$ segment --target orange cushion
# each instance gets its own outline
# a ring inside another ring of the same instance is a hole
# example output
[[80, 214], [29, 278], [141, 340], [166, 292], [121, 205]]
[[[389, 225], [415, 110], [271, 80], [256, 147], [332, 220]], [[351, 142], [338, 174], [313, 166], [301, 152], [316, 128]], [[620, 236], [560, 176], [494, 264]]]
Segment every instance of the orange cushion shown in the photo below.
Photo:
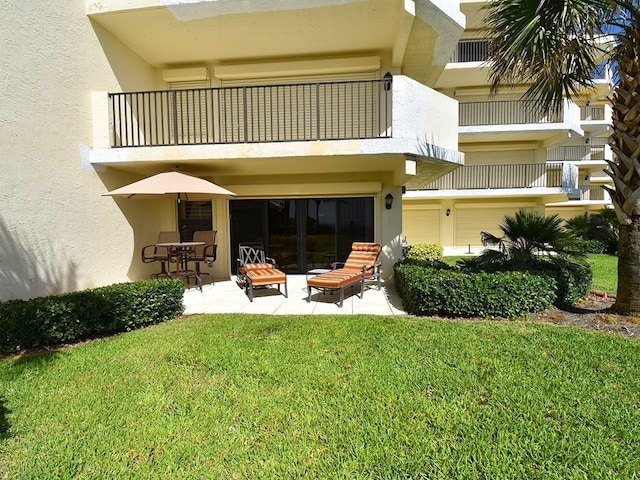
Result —
[[280, 283], [286, 283], [286, 274], [283, 272], [267, 265], [267, 268], [254, 268], [247, 271], [246, 274], [250, 280], [252, 285], [256, 286], [259, 285], [264, 285]]
[[311, 287], [335, 289], [344, 287], [356, 282], [357, 281], [362, 278], [361, 272], [357, 271], [342, 269], [337, 269], [309, 278], [307, 282]]
[[252, 270], [265, 270], [269, 269], [274, 270], [274, 268], [273, 264], [260, 263], [256, 263], [254, 264], [247, 264], [243, 265], [238, 268], [241, 273], [246, 273]]
[[352, 245], [352, 250], [345, 263], [343, 269], [362, 271], [362, 267], [365, 266], [367, 275], [372, 274], [381, 250], [381, 245], [377, 243], [354, 242]]

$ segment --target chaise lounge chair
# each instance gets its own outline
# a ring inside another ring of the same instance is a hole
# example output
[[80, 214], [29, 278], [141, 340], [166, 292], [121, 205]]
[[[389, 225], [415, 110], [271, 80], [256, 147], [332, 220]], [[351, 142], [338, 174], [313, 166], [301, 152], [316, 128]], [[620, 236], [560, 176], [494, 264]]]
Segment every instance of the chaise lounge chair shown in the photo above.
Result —
[[[361, 282], [361, 287], [360, 298], [363, 298], [365, 284], [365, 280], [372, 279], [377, 279], [378, 290], [380, 290], [380, 272], [381, 266], [378, 262], [378, 258], [381, 251], [381, 245], [377, 243], [355, 242], [352, 245], [352, 250], [345, 263], [341, 263], [337, 262], [333, 264], [334, 269], [316, 276], [311, 277], [307, 279], [307, 287], [308, 293], [307, 302], [310, 302], [312, 290], [314, 288], [324, 292], [328, 290], [339, 290], [340, 294], [339, 307], [343, 307], [344, 293], [344, 289]], [[340, 268], [337, 268], [339, 265], [344, 265]]]
[[239, 249], [239, 255], [237, 273], [238, 280], [244, 283], [245, 291], [251, 302], [253, 301], [253, 290], [257, 287], [261, 287], [271, 285], [276, 285], [280, 293], [280, 285], [284, 283], [284, 296], [288, 299], [288, 291], [286, 274], [280, 270], [276, 268], [275, 261], [271, 258], [266, 256], [264, 251], [259, 245], [253, 244], [240, 244]]

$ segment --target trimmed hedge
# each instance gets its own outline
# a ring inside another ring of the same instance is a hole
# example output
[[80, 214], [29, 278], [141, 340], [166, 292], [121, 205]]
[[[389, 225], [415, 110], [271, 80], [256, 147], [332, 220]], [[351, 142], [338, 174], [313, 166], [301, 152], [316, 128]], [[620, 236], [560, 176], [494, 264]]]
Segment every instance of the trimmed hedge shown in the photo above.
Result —
[[144, 280], [128, 283], [123, 283], [92, 289], [24, 300], [12, 300], [0, 303], [0, 353], [7, 353], [26, 348], [33, 348], [80, 340], [85, 338], [135, 329], [139, 327], [172, 319], [182, 313], [184, 287], [181, 281], [162, 279], [160, 280]]
[[548, 275], [525, 272], [466, 273], [438, 262], [431, 266], [425, 266], [410, 262], [401, 262], [395, 265], [395, 284], [407, 312], [414, 315], [436, 315], [454, 317], [494, 317], [517, 318], [532, 312], [539, 312], [551, 307], [557, 295], [557, 281]]
[[587, 296], [590, 292], [593, 278], [591, 266], [585, 262], [570, 261], [556, 257], [552, 257], [548, 262], [550, 267], [544, 271], [555, 278], [558, 286], [557, 300], [554, 303], [560, 306], [572, 305], [579, 299]]
[[443, 245], [436, 243], [421, 243], [417, 244], [411, 244], [404, 247], [403, 255], [408, 261], [428, 262], [442, 259], [443, 255]]

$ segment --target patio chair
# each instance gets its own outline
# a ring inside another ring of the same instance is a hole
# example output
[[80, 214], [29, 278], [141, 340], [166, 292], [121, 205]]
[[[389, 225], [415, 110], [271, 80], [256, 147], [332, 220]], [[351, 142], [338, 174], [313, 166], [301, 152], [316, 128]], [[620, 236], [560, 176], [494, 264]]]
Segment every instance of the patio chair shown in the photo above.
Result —
[[361, 286], [360, 298], [363, 298], [365, 286], [365, 281], [370, 279], [377, 280], [378, 291], [381, 287], [380, 282], [381, 264], [377, 262], [381, 249], [381, 245], [377, 243], [359, 242], [352, 243], [352, 249], [345, 263], [335, 262], [332, 265], [333, 269], [327, 272], [307, 278], [307, 289], [308, 291], [307, 302], [310, 302], [313, 287], [321, 292], [338, 290], [340, 294], [339, 307], [343, 306], [345, 288], [352, 286], [360, 282]]
[[288, 297], [287, 277], [285, 273], [276, 268], [276, 263], [274, 259], [267, 257], [261, 244], [254, 243], [248, 244], [239, 244], [239, 253], [237, 273], [238, 281], [244, 284], [245, 291], [251, 302], [253, 301], [253, 290], [257, 287], [264, 287], [276, 285], [280, 293], [280, 285], [284, 283], [284, 296]]
[[195, 231], [193, 235], [193, 242], [204, 242], [204, 245], [195, 247], [193, 254], [189, 257], [188, 261], [195, 263], [195, 272], [198, 277], [206, 276], [211, 277], [213, 283], [213, 274], [209, 272], [201, 272], [200, 263], [205, 263], [211, 268], [216, 259], [217, 251], [217, 246], [216, 242], [217, 232], [216, 230], [209, 230], [207, 231]]
[[[142, 253], [142, 259], [143, 263], [160, 262], [161, 271], [157, 273], [152, 274], [150, 278], [157, 278], [161, 276], [169, 276], [168, 264], [170, 260], [168, 248], [166, 247], [160, 247], [155, 244], [143, 246]], [[163, 243], [176, 243], [180, 242], [180, 236], [178, 231], [161, 231], [158, 235], [158, 244]]]

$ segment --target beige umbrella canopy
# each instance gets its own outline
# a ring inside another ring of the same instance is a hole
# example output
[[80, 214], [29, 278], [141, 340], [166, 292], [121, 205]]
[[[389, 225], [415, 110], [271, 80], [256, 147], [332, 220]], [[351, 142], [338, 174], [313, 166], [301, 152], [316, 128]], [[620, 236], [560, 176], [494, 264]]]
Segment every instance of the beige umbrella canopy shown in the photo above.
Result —
[[217, 197], [230, 197], [236, 194], [219, 186], [209, 181], [184, 173], [173, 171], [157, 174], [143, 179], [103, 194], [103, 195], [129, 198], [146, 199], [173, 198], [179, 202], [181, 199], [188, 200], [205, 200]]

